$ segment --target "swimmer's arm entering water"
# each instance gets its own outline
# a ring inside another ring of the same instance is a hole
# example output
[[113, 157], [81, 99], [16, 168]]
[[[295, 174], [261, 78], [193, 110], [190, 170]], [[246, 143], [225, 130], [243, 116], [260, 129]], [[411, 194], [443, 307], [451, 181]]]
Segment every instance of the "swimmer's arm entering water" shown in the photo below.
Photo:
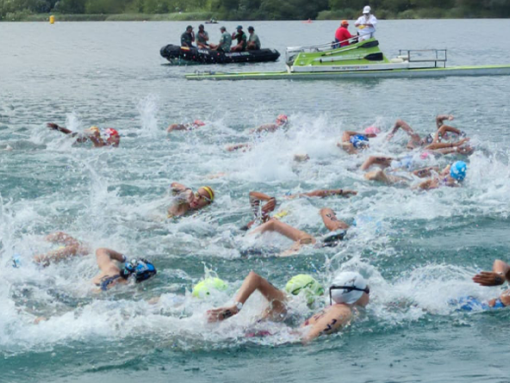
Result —
[[308, 343], [321, 335], [330, 335], [349, 323], [352, 317], [352, 311], [348, 306], [341, 304], [336, 304], [329, 307], [321, 313], [315, 315], [303, 323], [302, 327], [310, 326], [310, 328], [302, 340], [303, 344], [308, 344]]
[[440, 115], [436, 116], [436, 125], [438, 129], [442, 127], [444, 125], [444, 121], [446, 120], [451, 121], [455, 118], [454, 117], [453, 115]]
[[[269, 281], [252, 271], [251, 271], [245, 279], [234, 300], [243, 305], [253, 293], [257, 289], [270, 303], [270, 308], [266, 311], [266, 315], [269, 317], [274, 314], [283, 313], [286, 311], [286, 294], [282, 291], [274, 287]], [[233, 305], [207, 311], [208, 322], [213, 322], [222, 321], [230, 317], [235, 315], [240, 311], [236, 305]]]
[[492, 272], [487, 272], [483, 271], [473, 277], [473, 281], [483, 286], [493, 286], [502, 285], [506, 281], [510, 281], [510, 266], [506, 263], [500, 260], [495, 260], [493, 267]]

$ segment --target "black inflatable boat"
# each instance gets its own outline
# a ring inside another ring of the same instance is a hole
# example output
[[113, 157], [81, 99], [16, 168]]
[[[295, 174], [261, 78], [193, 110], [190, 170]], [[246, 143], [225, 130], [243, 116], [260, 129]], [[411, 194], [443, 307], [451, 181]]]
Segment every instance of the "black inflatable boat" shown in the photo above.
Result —
[[170, 44], [160, 49], [161, 56], [167, 59], [170, 63], [179, 65], [200, 64], [220, 64], [235, 63], [258, 62], [266, 62], [275, 61], [279, 58], [280, 54], [276, 49], [267, 49], [253, 50], [241, 52], [231, 52], [227, 53], [203, 49], [183, 47]]

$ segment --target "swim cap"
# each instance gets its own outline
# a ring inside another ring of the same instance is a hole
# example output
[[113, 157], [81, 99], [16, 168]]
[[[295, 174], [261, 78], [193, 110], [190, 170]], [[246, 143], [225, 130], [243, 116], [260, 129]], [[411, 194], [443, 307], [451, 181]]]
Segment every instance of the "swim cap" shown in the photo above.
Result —
[[349, 24], [347, 20], [342, 20], [341, 22], [341, 26], [348, 26]]
[[129, 278], [132, 275], [134, 275], [137, 283], [144, 281], [150, 278], [155, 275], [157, 271], [152, 263], [145, 259], [134, 259], [131, 261], [125, 263], [124, 268], [121, 272], [121, 276], [125, 279]]
[[201, 188], [205, 190], [206, 190], [209, 195], [210, 202], [212, 203], [214, 200], [215, 195], [213, 189], [211, 187], [207, 186], [202, 186]]
[[368, 145], [368, 138], [362, 135], [353, 135], [355, 136], [351, 136], [349, 142], [356, 148], [363, 148], [363, 147]]
[[228, 287], [227, 283], [221, 279], [216, 277], [210, 277], [203, 280], [194, 286], [192, 292], [192, 296], [202, 299], [210, 295], [211, 288], [212, 289], [220, 291], [225, 291]]
[[357, 272], [339, 272], [334, 279], [329, 289], [331, 300], [337, 303], [353, 304], [361, 298], [364, 292], [368, 294], [369, 292], [365, 279]]
[[197, 126], [201, 127], [199, 126], [203, 126], [206, 124], [202, 121], [197, 119], [197, 121], [196, 119], [193, 123], [193, 125]]
[[344, 239], [344, 238], [347, 233], [347, 231], [343, 229], [338, 229], [340, 230], [333, 231], [329, 233], [323, 237], [322, 241], [325, 246], [332, 247], [337, 245], [340, 241]]
[[374, 126], [368, 126], [364, 131], [365, 134], [371, 134], [376, 135], [380, 133], [381, 131], [378, 127]]
[[454, 179], [458, 181], [462, 181], [466, 178], [467, 164], [463, 161], [457, 161], [451, 165], [450, 170], [450, 176]]
[[316, 298], [324, 294], [324, 289], [314, 278], [309, 275], [304, 274], [300, 274], [293, 277], [288, 281], [285, 287], [285, 291], [290, 294], [294, 295], [298, 295], [304, 292], [308, 305], [311, 305], [315, 302]]
[[431, 154], [428, 152], [423, 152], [420, 154], [420, 158], [424, 160], [430, 157]]
[[277, 124], [278, 122], [285, 123], [289, 120], [288, 119], [287, 115], [283, 114], [281, 114], [277, 116], [276, 120]]
[[117, 136], [119, 136], [118, 130], [117, 132], [116, 130], [112, 128], [108, 128], [105, 130], [105, 134], [110, 137]]
[[96, 126], [92, 126], [86, 130], [92, 133], [100, 133], [100, 131], [98, 127]]

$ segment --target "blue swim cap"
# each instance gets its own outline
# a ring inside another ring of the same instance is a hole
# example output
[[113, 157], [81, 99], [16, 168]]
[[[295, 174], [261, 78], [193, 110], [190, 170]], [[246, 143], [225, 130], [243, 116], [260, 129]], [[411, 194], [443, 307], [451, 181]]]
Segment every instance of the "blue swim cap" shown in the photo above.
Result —
[[454, 179], [458, 181], [462, 181], [466, 178], [467, 164], [463, 161], [457, 161], [451, 165], [450, 172], [450, 176]]
[[355, 136], [351, 136], [349, 142], [356, 148], [361, 148], [367, 145], [368, 145], [368, 139], [366, 136], [362, 135], [353, 135]]
[[151, 263], [145, 259], [133, 260], [125, 263], [124, 268], [121, 272], [121, 276], [126, 279], [130, 276], [134, 275], [137, 283], [144, 281], [150, 278], [155, 275], [157, 271], [152, 263]]

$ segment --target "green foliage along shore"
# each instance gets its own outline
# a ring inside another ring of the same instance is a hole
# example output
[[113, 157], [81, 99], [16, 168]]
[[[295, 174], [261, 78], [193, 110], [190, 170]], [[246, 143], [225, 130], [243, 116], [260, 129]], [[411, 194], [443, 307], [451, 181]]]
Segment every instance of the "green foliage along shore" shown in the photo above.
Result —
[[0, 20], [9, 21], [29, 20], [33, 21], [46, 20], [50, 13], [59, 15], [58, 21], [105, 20], [119, 21], [124, 20], [205, 20], [213, 17], [220, 20], [296, 20], [317, 19], [354, 19], [358, 17], [363, 6], [370, 5], [379, 19], [449, 18], [503, 18], [510, 17], [510, 0], [312, 0], [142, 0], [0, 0]]

